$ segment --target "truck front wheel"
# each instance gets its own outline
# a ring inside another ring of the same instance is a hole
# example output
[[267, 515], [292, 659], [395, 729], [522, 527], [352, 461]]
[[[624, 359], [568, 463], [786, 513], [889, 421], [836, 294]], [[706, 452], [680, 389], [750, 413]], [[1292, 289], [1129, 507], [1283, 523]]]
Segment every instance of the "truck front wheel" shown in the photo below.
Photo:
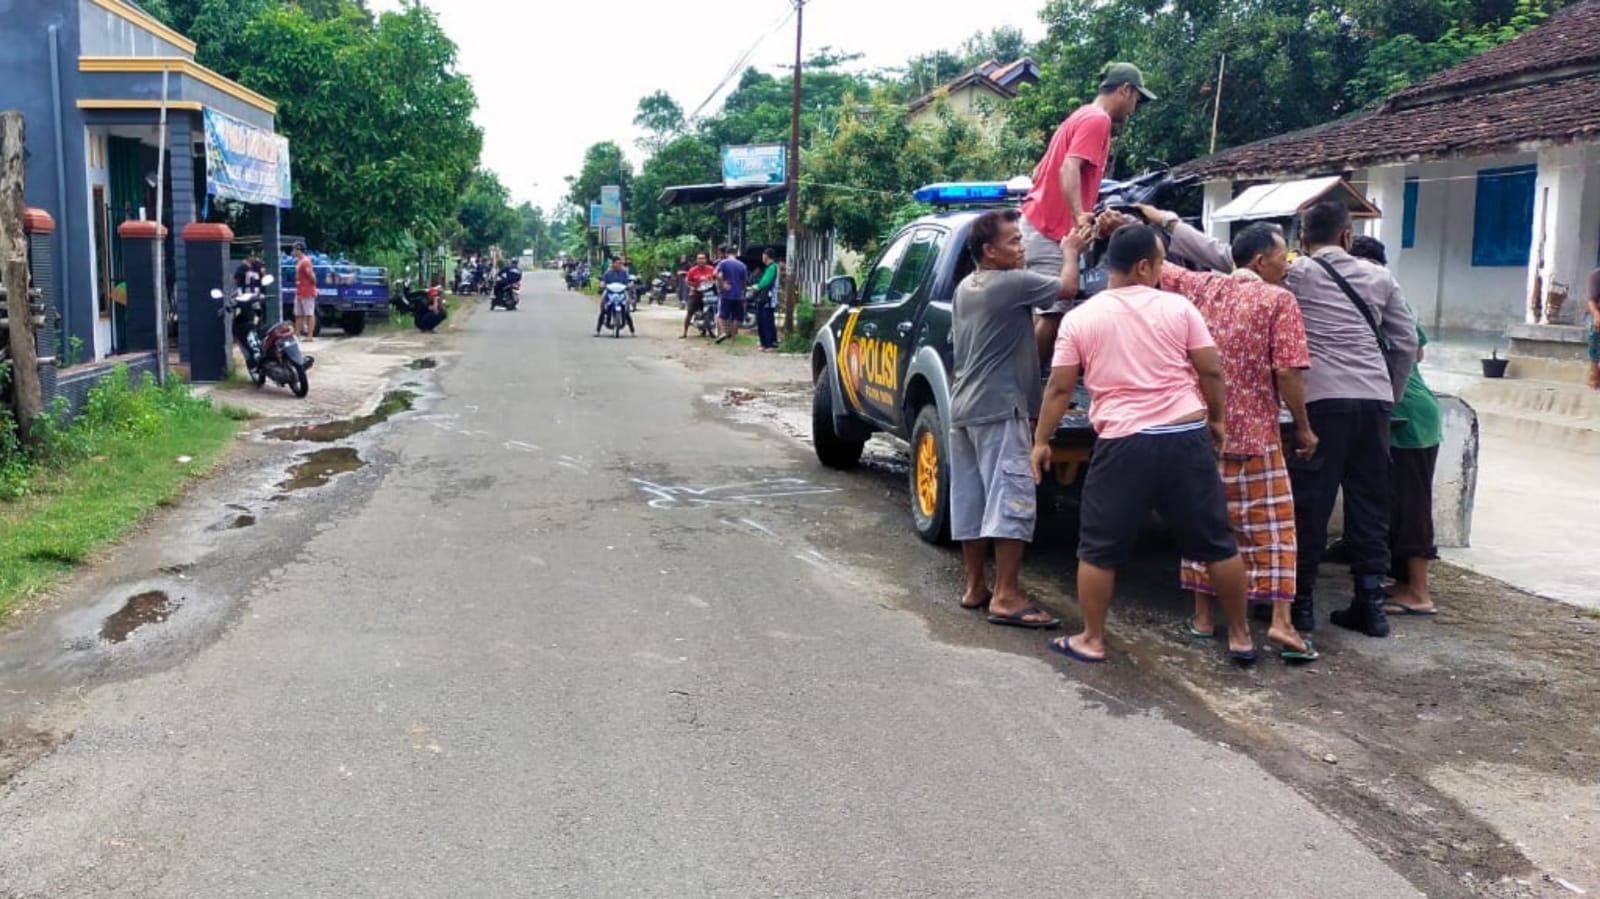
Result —
[[936, 406], [930, 402], [919, 410], [911, 434], [910, 496], [913, 523], [918, 536], [926, 542], [936, 544], [948, 543], [950, 539], [949, 518], [949, 459], [948, 432]]
[[344, 333], [350, 336], [358, 336], [363, 332], [366, 326], [366, 316], [364, 312], [355, 311], [353, 312], [345, 312], [340, 315], [339, 323]]
[[835, 431], [832, 405], [833, 397], [827, 372], [817, 378], [814, 390], [812, 409], [812, 438], [815, 452], [820, 462], [826, 467], [843, 470], [854, 468], [858, 464], [864, 450], [865, 440], [848, 440], [840, 438]]

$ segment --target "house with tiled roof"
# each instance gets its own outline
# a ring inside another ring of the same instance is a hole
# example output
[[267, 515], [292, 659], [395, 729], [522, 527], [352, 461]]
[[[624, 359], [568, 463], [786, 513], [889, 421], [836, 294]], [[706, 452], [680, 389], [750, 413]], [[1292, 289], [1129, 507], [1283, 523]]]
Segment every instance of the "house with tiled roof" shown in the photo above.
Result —
[[955, 114], [983, 129], [991, 131], [998, 129], [1002, 122], [1000, 114], [1008, 103], [1017, 96], [1018, 88], [1024, 84], [1036, 84], [1041, 76], [1038, 64], [1028, 56], [1007, 64], [991, 59], [908, 104], [906, 114], [912, 124], [935, 124], [938, 120], [938, 104], [943, 100]]
[[1379, 108], [1324, 125], [1232, 148], [1189, 163], [1179, 170], [1204, 178], [1206, 228], [1221, 238], [1239, 223], [1229, 206], [1249, 186], [1314, 177], [1342, 177], [1382, 213], [1361, 226], [1388, 246], [1392, 266], [1424, 326], [1500, 332], [1570, 346], [1567, 352], [1580, 352], [1585, 280], [1600, 258], [1600, 0], [1587, 0], [1558, 12], [1540, 27], [1389, 97]]

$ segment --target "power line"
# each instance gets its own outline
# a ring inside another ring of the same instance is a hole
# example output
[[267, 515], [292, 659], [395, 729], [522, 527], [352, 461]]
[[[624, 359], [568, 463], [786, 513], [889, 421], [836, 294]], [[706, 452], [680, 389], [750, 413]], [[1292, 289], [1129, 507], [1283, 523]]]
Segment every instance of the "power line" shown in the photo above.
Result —
[[716, 86], [700, 105], [687, 117], [687, 121], [693, 121], [698, 118], [701, 112], [714, 101], [733, 78], [742, 73], [749, 60], [766, 40], [785, 26], [795, 16], [795, 10], [791, 8], [777, 20], [768, 30], [763, 33], [736, 59]]

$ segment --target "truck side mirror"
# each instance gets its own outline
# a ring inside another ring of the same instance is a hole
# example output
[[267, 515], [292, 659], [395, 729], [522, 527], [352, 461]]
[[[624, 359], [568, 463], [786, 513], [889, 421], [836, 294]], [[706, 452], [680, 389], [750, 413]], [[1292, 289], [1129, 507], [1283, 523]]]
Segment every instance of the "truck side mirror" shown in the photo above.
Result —
[[855, 302], [857, 294], [857, 287], [853, 277], [845, 275], [834, 277], [828, 281], [826, 287], [826, 294], [831, 303], [841, 305], [850, 305]]

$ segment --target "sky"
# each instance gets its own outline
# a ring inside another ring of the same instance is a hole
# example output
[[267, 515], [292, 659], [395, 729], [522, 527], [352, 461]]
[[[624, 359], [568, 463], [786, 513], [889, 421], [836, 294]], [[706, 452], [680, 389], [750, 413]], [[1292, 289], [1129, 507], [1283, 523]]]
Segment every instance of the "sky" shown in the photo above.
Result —
[[[638, 99], [659, 89], [666, 91], [689, 113], [702, 104], [735, 62], [762, 34], [768, 34], [748, 63], [774, 73], [793, 63], [793, 20], [776, 33], [768, 33], [791, 8], [790, 0], [623, 0], [590, 4], [579, 0], [424, 0], [438, 15], [444, 29], [459, 47], [459, 68], [472, 79], [480, 105], [474, 120], [485, 130], [483, 164], [497, 173], [518, 202], [529, 201], [553, 211], [566, 191], [564, 177], [578, 173], [586, 147], [608, 139], [622, 144], [636, 170], [643, 159], [633, 142], [640, 134], [632, 124]], [[1045, 0], [989, 0], [974, 4], [923, 0], [807, 0], [804, 16], [805, 54], [824, 46], [866, 54], [855, 66], [863, 68], [901, 66], [909, 57], [939, 49], [953, 49], [974, 32], [1002, 26], [1020, 27], [1031, 41], [1044, 36], [1038, 14]], [[400, 0], [372, 0], [375, 12], [398, 8]], [[737, 74], [706, 111], [714, 112], [738, 78]]]

